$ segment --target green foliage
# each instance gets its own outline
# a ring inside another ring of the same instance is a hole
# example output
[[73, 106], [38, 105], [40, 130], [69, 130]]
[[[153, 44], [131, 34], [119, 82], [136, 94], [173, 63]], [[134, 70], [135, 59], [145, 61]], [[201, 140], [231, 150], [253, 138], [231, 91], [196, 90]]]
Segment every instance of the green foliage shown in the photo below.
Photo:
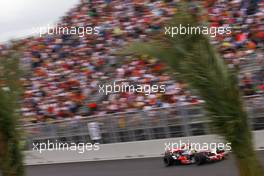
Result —
[[17, 54], [13, 53], [5, 57], [0, 58], [1, 63], [0, 66], [0, 127], [0, 170], [2, 170], [3, 176], [23, 176], [24, 174], [23, 162], [23, 158], [19, 144], [20, 137], [19, 132], [17, 129], [18, 120], [19, 116], [16, 111], [18, 108], [18, 100], [21, 90], [19, 83], [20, 72], [18, 68], [18, 64], [19, 62]]
[[[241, 98], [237, 84], [236, 77], [229, 71], [224, 63], [212, 46], [211, 46], [207, 37], [203, 35], [194, 34], [192, 35], [179, 35], [172, 37], [163, 34], [146, 43], [134, 43], [121, 52], [121, 53], [146, 54], [158, 58], [168, 63], [176, 72], [180, 73], [180, 77], [188, 82], [192, 88], [198, 90], [200, 95], [206, 102], [206, 108], [210, 113], [214, 123], [217, 128], [219, 133], [226, 136], [231, 136], [233, 128], [236, 122], [242, 120], [236, 112], [239, 112], [237, 108], [241, 108], [242, 104]], [[195, 22], [194, 17], [181, 11], [177, 13], [171, 21], [166, 26], [179, 26], [180, 23], [184, 26], [190, 25], [191, 26], [196, 26], [199, 24]], [[232, 118], [232, 122], [228, 121]], [[227, 126], [231, 128], [226, 129]]]
[[[146, 54], [159, 59], [167, 63], [174, 71], [179, 73], [180, 77], [188, 83], [189, 83], [190, 87], [198, 91], [199, 95], [205, 102], [205, 107], [208, 112], [214, 126], [219, 134], [225, 137], [226, 140], [232, 143], [232, 148], [237, 160], [241, 176], [261, 176], [263, 172], [257, 159], [253, 148], [251, 135], [247, 121], [247, 115], [243, 107], [243, 103], [237, 82], [237, 76], [229, 70], [214, 48], [210, 43], [208, 37], [200, 34], [178, 35], [171, 36], [165, 35], [164, 32], [160, 34], [154, 35], [150, 41], [144, 43], [140, 42], [133, 43], [118, 53], [121, 54], [135, 54], [137, 55]], [[187, 13], [186, 7], [183, 5], [172, 19], [165, 25], [170, 27], [182, 25], [186, 27], [189, 26], [199, 26], [195, 15]]]

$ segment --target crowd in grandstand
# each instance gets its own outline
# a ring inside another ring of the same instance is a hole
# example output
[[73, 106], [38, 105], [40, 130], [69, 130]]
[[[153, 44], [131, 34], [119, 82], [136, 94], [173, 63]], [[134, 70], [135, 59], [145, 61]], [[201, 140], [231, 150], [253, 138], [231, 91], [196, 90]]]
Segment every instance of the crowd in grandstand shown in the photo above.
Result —
[[[103, 103], [91, 102], [92, 96], [95, 96], [98, 91], [98, 85], [101, 80], [110, 79], [108, 74], [105, 69], [105, 65], [115, 63], [115, 57], [111, 54], [116, 48], [133, 39], [141, 38], [144, 39], [149, 32], [160, 29], [162, 22], [173, 14], [173, 7], [160, 1], [147, 4], [147, 5], [142, 2], [130, 1], [93, 1], [89, 2], [83, 1], [78, 6], [73, 9], [63, 17], [59, 24], [65, 26], [97, 26], [100, 30], [100, 36], [91, 36], [87, 35], [81, 38], [73, 35], [63, 35], [41, 37], [27, 42], [28, 46], [24, 56], [23, 60], [31, 60], [33, 75], [23, 81], [26, 89], [24, 96], [22, 112], [24, 116], [30, 118], [34, 121], [41, 121], [54, 118], [58, 119], [63, 118], [71, 118], [82, 115], [109, 113], [136, 108], [136, 105], [129, 107], [120, 108], [117, 103], [104, 101]], [[124, 101], [122, 99], [117, 101]]]
[[255, 84], [263, 84], [263, 65], [264, 31], [264, 2], [259, 0], [258, 8], [249, 7], [248, 1], [239, 0], [235, 1], [222, 0], [220, 1], [216, 1], [210, 6], [208, 6], [208, 20], [210, 25], [217, 27], [227, 25], [232, 26], [232, 34], [228, 35], [218, 35], [213, 42], [218, 48], [223, 57], [226, 61], [229, 66], [241, 70], [243, 67], [246, 59], [253, 63], [254, 62], [260, 66], [262, 66], [262, 70], [259, 71], [259, 73], [255, 74], [246, 73], [241, 75], [241, 82], [240, 84], [246, 95], [251, 95], [255, 93], [257, 89], [264, 90], [259, 85], [256, 90], [254, 87]]
[[[131, 40], [138, 39], [144, 40], [153, 31], [162, 30], [162, 24], [176, 12], [174, 1], [151, 0], [102, 0], [90, 1], [82, 0], [79, 5], [69, 11], [59, 22], [58, 26], [97, 26], [100, 30], [100, 35], [86, 35], [82, 37], [74, 35], [46, 35], [42, 37], [27, 38], [21, 41], [24, 47], [21, 62], [24, 67], [29, 69], [30, 73], [21, 80], [25, 89], [23, 96], [21, 111], [26, 122], [40, 122], [54, 119], [77, 118], [81, 116], [96, 115], [119, 112], [124, 112], [142, 109], [145, 110], [157, 107], [166, 107], [175, 105], [176, 103], [195, 104], [201, 101], [189, 92], [185, 84], [171, 78], [166, 71], [166, 67], [157, 60], [135, 56], [131, 56], [132, 59], [118, 58], [113, 54], [115, 50]], [[211, 41], [218, 49], [229, 66], [241, 70], [244, 65], [244, 60], [253, 59], [261, 69], [250, 73], [241, 73], [241, 87], [247, 95], [251, 95], [264, 89], [264, 69], [263, 53], [264, 43], [264, 5], [263, 1], [258, 1], [258, 8], [248, 11], [248, 4], [241, 0], [215, 0], [211, 1], [204, 1], [198, 4], [206, 7], [205, 17], [208, 21], [210, 26], [219, 26], [228, 25], [232, 26], [232, 34], [218, 36]], [[147, 95], [138, 93], [117, 93], [100, 97], [95, 100], [94, 96], [98, 96], [98, 84], [109, 82], [119, 79], [147, 84], [166, 84], [166, 92]], [[1, 45], [0, 50], [1, 54], [8, 52], [8, 46]]]

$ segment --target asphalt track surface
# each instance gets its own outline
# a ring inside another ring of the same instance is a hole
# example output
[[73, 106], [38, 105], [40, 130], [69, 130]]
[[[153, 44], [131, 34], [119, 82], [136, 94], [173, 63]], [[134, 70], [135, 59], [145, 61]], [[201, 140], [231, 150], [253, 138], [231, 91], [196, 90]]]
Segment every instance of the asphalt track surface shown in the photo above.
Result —
[[[133, 159], [129, 160], [102, 161], [77, 163], [63, 164], [44, 165], [34, 166], [28, 166], [26, 170], [28, 176], [239, 176], [235, 166], [235, 162], [232, 156], [231, 156], [226, 160], [201, 166], [191, 165], [173, 166], [168, 168], [163, 165], [162, 158]], [[264, 151], [262, 151], [257, 153], [261, 162], [264, 167]]]

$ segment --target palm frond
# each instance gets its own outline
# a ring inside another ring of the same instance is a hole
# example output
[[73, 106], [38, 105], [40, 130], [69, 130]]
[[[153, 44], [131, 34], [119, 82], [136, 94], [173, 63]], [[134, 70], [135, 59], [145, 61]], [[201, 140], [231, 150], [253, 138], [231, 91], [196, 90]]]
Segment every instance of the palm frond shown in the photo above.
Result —
[[[146, 54], [159, 59], [167, 63], [174, 71], [179, 73], [180, 77], [188, 83], [190, 87], [198, 91], [199, 95], [205, 102], [205, 107], [209, 114], [213, 124], [219, 134], [225, 137], [226, 140], [232, 143], [232, 148], [238, 161], [241, 175], [250, 176], [258, 176], [262, 175], [262, 170], [254, 152], [252, 143], [252, 139], [247, 119], [247, 114], [243, 107], [243, 103], [237, 82], [237, 76], [227, 68], [223, 60], [210, 43], [209, 37], [201, 34], [177, 35], [171, 36], [165, 35], [163, 30], [162, 34], [157, 35], [157, 37], [152, 37], [152, 40], [146, 43], [142, 42], [133, 43], [121, 51], [122, 53], [137, 54]], [[195, 15], [190, 14], [187, 9], [182, 6], [183, 8], [178, 11], [172, 19], [167, 24], [167, 26], [197, 26], [199, 25], [196, 19]], [[246, 162], [251, 163], [251, 166], [245, 165]]]

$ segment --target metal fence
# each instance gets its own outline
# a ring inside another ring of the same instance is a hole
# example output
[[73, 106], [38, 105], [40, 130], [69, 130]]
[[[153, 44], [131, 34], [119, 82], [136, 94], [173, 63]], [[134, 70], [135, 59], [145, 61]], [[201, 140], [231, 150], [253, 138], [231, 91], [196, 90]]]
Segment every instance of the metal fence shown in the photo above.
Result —
[[[48, 139], [51, 142], [76, 143], [85, 142], [83, 143], [94, 142], [91, 138], [88, 127], [88, 123], [95, 122], [99, 125], [101, 138], [99, 142], [105, 144], [109, 143], [124, 142], [157, 139], [176, 137], [190, 136], [210, 134], [214, 133], [214, 129], [211, 128], [209, 119], [201, 104], [199, 105], [183, 105], [175, 107], [153, 109], [146, 111], [142, 111], [123, 113], [110, 114], [102, 116], [92, 116], [85, 118], [51, 122], [52, 123], [42, 123], [24, 126], [23, 129], [26, 134], [26, 149], [32, 149], [34, 143], [47, 143]], [[264, 111], [263, 104], [254, 100], [254, 103], [249, 102], [250, 106], [247, 106], [248, 113], [250, 118], [249, 119], [252, 126], [252, 130], [264, 130]], [[257, 104], [259, 103], [263, 105], [262, 106]]]

